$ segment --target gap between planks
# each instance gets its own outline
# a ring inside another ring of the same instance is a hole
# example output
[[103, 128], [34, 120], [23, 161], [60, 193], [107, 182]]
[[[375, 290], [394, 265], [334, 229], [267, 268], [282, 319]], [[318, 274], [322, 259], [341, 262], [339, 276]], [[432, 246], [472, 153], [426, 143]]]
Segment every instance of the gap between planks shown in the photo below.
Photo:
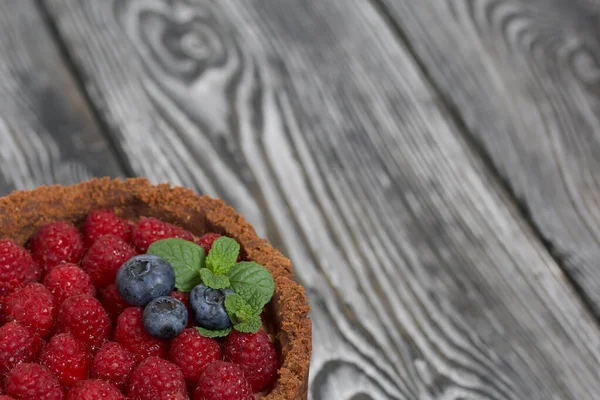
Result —
[[125, 177], [133, 177], [137, 176], [123, 150], [118, 144], [113, 135], [109, 133], [110, 128], [102, 116], [102, 114], [91, 99], [88, 91], [89, 89], [85, 84], [85, 80], [81, 73], [81, 70], [77, 68], [69, 51], [61, 36], [51, 15], [42, 0], [33, 0], [36, 6], [43, 22], [50, 35], [50, 39], [54, 42], [60, 57], [62, 59], [67, 71], [76, 85], [87, 108], [90, 112], [95, 123], [98, 127], [100, 133], [106, 141], [109, 149], [113, 154], [119, 166]]

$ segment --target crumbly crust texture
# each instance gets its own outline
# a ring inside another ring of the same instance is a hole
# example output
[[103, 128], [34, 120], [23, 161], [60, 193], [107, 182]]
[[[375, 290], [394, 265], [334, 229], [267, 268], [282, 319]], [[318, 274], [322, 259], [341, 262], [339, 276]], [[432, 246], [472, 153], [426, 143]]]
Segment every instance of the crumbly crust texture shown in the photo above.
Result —
[[240, 243], [242, 255], [265, 266], [272, 274], [276, 283], [275, 295], [266, 310], [267, 322], [279, 351], [281, 364], [277, 384], [264, 400], [298, 400], [307, 398], [309, 365], [312, 347], [312, 326], [308, 314], [309, 308], [303, 288], [294, 281], [291, 262], [265, 240], [258, 237], [251, 225], [231, 207], [220, 200], [205, 196], [198, 196], [191, 190], [166, 184], [152, 185], [148, 180], [141, 178], [123, 180], [102, 178], [70, 186], [44, 186], [28, 191], [17, 191], [0, 199], [0, 238], [10, 238], [23, 245], [37, 228], [51, 221], [65, 219], [80, 225], [92, 210], [100, 208], [110, 208], [123, 217], [135, 220], [141, 216], [155, 217], [182, 227], [197, 235], [212, 231], [232, 237]]

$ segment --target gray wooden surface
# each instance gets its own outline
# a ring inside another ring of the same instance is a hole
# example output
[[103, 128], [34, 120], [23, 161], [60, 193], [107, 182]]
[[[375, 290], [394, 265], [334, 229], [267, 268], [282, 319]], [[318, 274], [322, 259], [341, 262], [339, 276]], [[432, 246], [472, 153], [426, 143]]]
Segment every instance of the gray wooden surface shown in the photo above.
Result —
[[[595, 116], [595, 1], [517, 1], [219, 0], [144, 0], [102, 1], [44, 0], [37, 11], [32, 3], [2, 1], [0, 5], [0, 121], [25, 128], [0, 130], [0, 186], [3, 192], [50, 181], [68, 182], [94, 175], [135, 174], [190, 187], [223, 198], [247, 216], [261, 233], [292, 258], [298, 279], [305, 285], [313, 310], [314, 334], [310, 394], [311, 399], [595, 399], [600, 391], [600, 332], [594, 312], [596, 269], [594, 159], [598, 128]], [[14, 158], [29, 160], [25, 165], [47, 160], [44, 168], [29, 168], [15, 176]], [[64, 165], [78, 165], [70, 175], [47, 174]], [[39, 85], [50, 88], [53, 100], [41, 103]], [[57, 148], [54, 158], [37, 156], [38, 149]], [[25, 64], [31, 71], [30, 79], [14, 80]], [[42, 118], [49, 108], [58, 125]], [[1, 86], [11, 82], [18, 88], [11, 92]]]
[[56, 183], [66, 184], [88, 179], [93, 176], [122, 176], [122, 171], [116, 158], [82, 98], [82, 94], [66, 66], [34, 1], [27, 0], [13, 1], [0, 0], [0, 195], [16, 188], [31, 188], [38, 185]]
[[430, 1], [404, 1], [384, 0], [400, 30], [410, 43], [425, 69], [459, 118], [466, 124], [467, 135], [480, 145], [523, 208], [555, 257], [561, 262], [593, 308], [596, 316], [600, 316], [600, 182], [596, 173], [600, 170], [600, 8], [600, 0], [538, 0], [526, 2], [487, 0], [482, 1], [452, 0]]

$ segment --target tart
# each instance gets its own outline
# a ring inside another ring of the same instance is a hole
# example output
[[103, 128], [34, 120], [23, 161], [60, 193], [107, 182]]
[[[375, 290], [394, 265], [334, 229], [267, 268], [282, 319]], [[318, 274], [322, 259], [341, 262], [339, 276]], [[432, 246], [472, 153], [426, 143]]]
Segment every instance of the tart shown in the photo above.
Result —
[[263, 315], [263, 328], [274, 342], [279, 359], [277, 382], [265, 393], [259, 396], [266, 400], [283, 400], [306, 399], [308, 390], [308, 375], [312, 344], [311, 331], [311, 322], [308, 316], [309, 307], [302, 287], [295, 282], [291, 262], [265, 240], [258, 237], [251, 225], [240, 215], [220, 200], [196, 195], [192, 190], [165, 184], [153, 185], [146, 179], [138, 178], [123, 181], [101, 178], [71, 186], [59, 186], [39, 187], [30, 191], [18, 191], [0, 199], [0, 239], [9, 238], [23, 247], [39, 228], [51, 222], [65, 220], [80, 227], [90, 212], [100, 209], [109, 209], [123, 219], [133, 222], [143, 217], [152, 217], [187, 230], [197, 238], [207, 232], [215, 232], [233, 239], [240, 245], [240, 257], [248, 261], [253, 261], [265, 267], [271, 274], [275, 283], [273, 299], [266, 305]]

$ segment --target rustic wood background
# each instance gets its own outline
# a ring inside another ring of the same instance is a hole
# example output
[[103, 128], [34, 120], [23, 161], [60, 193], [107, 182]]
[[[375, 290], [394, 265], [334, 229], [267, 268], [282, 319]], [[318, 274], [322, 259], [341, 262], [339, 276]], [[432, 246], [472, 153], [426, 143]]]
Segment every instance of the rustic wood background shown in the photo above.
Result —
[[600, 399], [600, 237], [600, 157], [600, 0], [0, 0], [0, 194], [41, 184], [72, 183], [94, 176], [146, 176], [156, 182], [170, 182], [223, 198], [248, 217], [258, 231], [293, 259], [297, 277], [305, 286], [313, 309], [314, 337], [310, 398], [315, 400], [418, 399]]

